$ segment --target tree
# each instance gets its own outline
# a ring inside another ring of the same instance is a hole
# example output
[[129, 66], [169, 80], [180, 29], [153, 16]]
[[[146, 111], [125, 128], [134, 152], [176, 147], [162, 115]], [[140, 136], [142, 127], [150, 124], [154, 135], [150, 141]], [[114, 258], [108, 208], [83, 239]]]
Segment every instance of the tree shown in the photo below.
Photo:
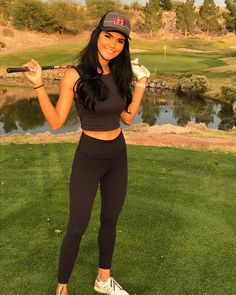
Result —
[[5, 0], [0, 0], [0, 18], [6, 18], [8, 17], [7, 6], [7, 1]]
[[60, 34], [64, 33], [62, 32], [75, 34], [79, 32], [79, 30], [84, 23], [83, 20], [83, 15], [79, 12], [78, 8], [78, 4], [72, 0], [51, 0], [44, 2], [41, 0], [18, 0], [15, 6], [13, 13], [13, 25], [18, 29], [23, 29], [25, 28], [38, 31], [50, 33], [55, 32], [59, 32]]
[[219, 14], [219, 7], [216, 6], [214, 0], [204, 0], [203, 4], [200, 8], [199, 13], [199, 19], [198, 24], [201, 30], [207, 33], [207, 37], [210, 33], [216, 32], [220, 30], [220, 26], [218, 22]]
[[6, 0], [0, 0], [0, 20], [1, 18], [5, 19], [9, 19], [10, 16], [13, 8], [14, 2], [13, 0], [12, 1]]
[[227, 10], [228, 8], [229, 13], [225, 13], [224, 16], [224, 17], [226, 21], [226, 28], [230, 31], [234, 32], [236, 35], [236, 0], [226, 0], [225, 2]]
[[162, 9], [163, 7], [163, 10], [171, 10], [172, 6], [172, 0], [160, 0], [159, 4]]
[[196, 14], [194, 4], [194, 0], [188, 0], [184, 3], [181, 3], [176, 9], [176, 27], [183, 32], [185, 36], [189, 33], [190, 33], [195, 29], [196, 21]]
[[144, 8], [144, 29], [150, 33], [150, 37], [152, 37], [152, 34], [154, 30], [157, 30], [161, 28], [162, 26], [162, 14], [160, 10], [159, 4], [157, 0], [149, 0], [148, 4], [147, 2]]
[[140, 1], [134, 0], [133, 0], [131, 4], [129, 6], [130, 9], [134, 11], [140, 11], [144, 8], [143, 7], [139, 2]]
[[52, 18], [49, 15], [46, 8], [45, 4], [40, 0], [20, 0], [18, 1], [17, 1], [13, 11], [13, 26], [17, 28], [18, 29], [28, 28], [29, 29], [41, 31], [50, 31], [50, 29], [54, 22]]
[[83, 28], [84, 26], [84, 18], [82, 13], [79, 13], [78, 6], [74, 1], [68, 0], [50, 0], [48, 3], [48, 11], [54, 22], [53, 21], [52, 30], [55, 32], [59, 32], [60, 34], [65, 33], [70, 33], [74, 34], [78, 33], [81, 27]]
[[87, 10], [89, 11], [89, 15], [93, 18], [97, 19], [99, 18], [106, 13], [112, 10], [116, 10], [117, 6], [117, 1], [115, 0], [86, 0], [86, 2]]
[[183, 2], [179, 0], [172, 0], [172, 10], [175, 11], [178, 6]]

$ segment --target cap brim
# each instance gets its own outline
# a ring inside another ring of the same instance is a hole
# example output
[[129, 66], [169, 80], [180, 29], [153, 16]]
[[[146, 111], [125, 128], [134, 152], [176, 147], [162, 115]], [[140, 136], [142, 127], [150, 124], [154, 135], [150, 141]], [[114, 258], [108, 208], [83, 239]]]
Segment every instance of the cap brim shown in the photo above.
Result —
[[129, 41], [130, 40], [132, 39], [125, 33], [121, 31], [120, 31], [117, 29], [113, 27], [106, 27], [108, 26], [104, 27], [102, 26], [100, 27], [102, 31], [106, 31], [117, 32], [122, 34], [127, 37], [128, 37]]

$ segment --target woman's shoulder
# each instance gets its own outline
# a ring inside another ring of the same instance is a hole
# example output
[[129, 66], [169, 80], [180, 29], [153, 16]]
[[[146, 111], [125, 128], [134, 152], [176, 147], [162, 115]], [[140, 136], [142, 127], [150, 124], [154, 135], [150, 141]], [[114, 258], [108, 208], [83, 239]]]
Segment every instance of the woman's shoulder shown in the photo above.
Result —
[[80, 74], [78, 72], [75, 68], [71, 68], [67, 70], [66, 70], [63, 76], [63, 79], [66, 80], [73, 82], [75, 82], [80, 78]]
[[76, 82], [80, 79], [80, 75], [79, 74], [75, 69], [76, 68], [71, 68], [67, 70], [66, 70], [63, 75], [60, 85], [64, 88], [64, 87], [66, 88], [73, 89]]

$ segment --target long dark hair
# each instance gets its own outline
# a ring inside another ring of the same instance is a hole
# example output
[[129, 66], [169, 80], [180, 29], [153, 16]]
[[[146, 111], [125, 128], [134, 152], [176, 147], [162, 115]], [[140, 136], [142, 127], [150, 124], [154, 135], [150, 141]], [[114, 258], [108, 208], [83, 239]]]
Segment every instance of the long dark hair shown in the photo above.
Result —
[[[97, 44], [99, 36], [102, 30], [101, 31], [100, 24], [104, 22], [105, 14], [101, 19], [98, 25], [94, 30], [91, 35], [90, 41], [84, 49], [77, 55], [78, 61], [83, 67], [83, 73], [76, 83], [75, 82], [74, 91], [78, 96], [85, 108], [89, 109], [94, 111], [96, 101], [103, 101], [107, 98], [108, 94], [108, 90], [101, 78], [103, 70], [98, 58], [98, 51]], [[126, 106], [125, 108], [128, 112], [128, 107], [132, 100], [131, 85], [133, 77], [130, 58], [129, 45], [128, 37], [124, 35], [125, 39], [124, 47], [121, 53], [115, 58], [109, 61], [109, 66], [113, 79], [119, 90], [120, 94], [124, 97], [126, 101]], [[101, 74], [98, 73], [98, 68], [101, 72]]]

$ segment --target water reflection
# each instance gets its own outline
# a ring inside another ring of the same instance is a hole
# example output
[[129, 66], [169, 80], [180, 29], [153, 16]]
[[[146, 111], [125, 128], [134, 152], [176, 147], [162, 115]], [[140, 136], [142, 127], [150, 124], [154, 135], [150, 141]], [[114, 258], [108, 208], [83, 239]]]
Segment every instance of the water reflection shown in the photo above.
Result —
[[[221, 104], [208, 100], [202, 99], [194, 99], [186, 97], [176, 97], [175, 93], [167, 92], [159, 93], [156, 91], [146, 91], [140, 111], [134, 122], [145, 122], [150, 125], [171, 123], [175, 125], [184, 126], [190, 121], [198, 123], [202, 122], [211, 128], [226, 130], [230, 129], [235, 125], [235, 121], [232, 108], [229, 105]], [[46, 121], [40, 109], [39, 104], [34, 91], [30, 88], [8, 88], [0, 86], [0, 133], [24, 133], [28, 132], [33, 133], [48, 131], [55, 133], [76, 131], [80, 127], [80, 123], [78, 117], [75, 107], [73, 107], [64, 125], [60, 130], [56, 131], [51, 130]], [[58, 99], [57, 88], [50, 90], [50, 98], [54, 105]]]
[[177, 120], [177, 125], [183, 126], [187, 124], [188, 121], [193, 121], [197, 123], [204, 123], [208, 126], [209, 124], [214, 122], [214, 115], [216, 115], [216, 111], [214, 110], [215, 102], [203, 99], [204, 98], [195, 98], [181, 97], [177, 97], [177, 98], [174, 102], [173, 115]]
[[228, 130], [233, 128], [236, 124], [236, 119], [232, 119], [235, 115], [231, 106], [227, 105], [222, 105], [221, 109], [218, 113], [218, 115], [221, 120], [220, 124], [218, 125], [218, 129], [223, 130]]
[[25, 100], [19, 101], [14, 104], [4, 104], [0, 111], [0, 120], [3, 124], [3, 128], [6, 133], [9, 133], [14, 130], [18, 130], [20, 127], [23, 131], [27, 131], [44, 125], [45, 121], [44, 117], [42, 113], [39, 108], [37, 100], [30, 98], [29, 100]]
[[146, 92], [142, 102], [141, 112], [140, 112], [142, 120], [142, 121], [147, 123], [152, 126], [153, 124], [154, 126], [156, 122], [156, 118], [158, 118], [160, 114], [160, 107], [161, 105], [165, 105], [168, 103], [167, 102], [156, 95], [152, 94], [154, 93], [150, 91], [148, 92]]

